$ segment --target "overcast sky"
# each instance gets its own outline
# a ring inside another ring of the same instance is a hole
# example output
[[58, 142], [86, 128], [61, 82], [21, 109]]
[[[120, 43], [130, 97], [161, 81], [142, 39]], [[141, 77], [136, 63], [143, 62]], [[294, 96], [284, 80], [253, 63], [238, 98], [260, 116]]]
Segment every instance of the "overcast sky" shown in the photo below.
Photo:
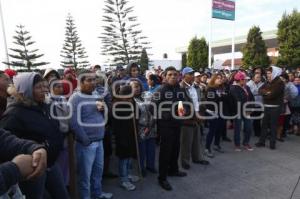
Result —
[[[101, 40], [97, 37], [101, 34], [103, 22], [101, 21], [103, 12], [104, 0], [1, 0], [5, 24], [8, 43], [8, 47], [13, 47], [12, 42], [12, 38], [17, 24], [23, 24], [33, 37], [36, 42], [35, 47], [45, 54], [41, 61], [47, 61], [51, 62], [51, 67], [58, 67], [61, 60], [60, 53], [64, 39], [65, 29], [65, 20], [68, 13], [71, 13], [75, 21], [82, 42], [88, 53], [90, 64], [104, 63], [107, 58], [100, 55], [101, 50]], [[194, 36], [205, 36], [208, 40], [209, 30], [209, 23], [211, 0], [129, 0], [130, 5], [134, 6], [134, 13], [138, 18], [144, 35], [148, 37], [152, 48], [151, 52], [153, 55], [150, 59], [162, 59], [163, 53], [168, 53], [170, 59], [180, 59], [180, 55], [175, 52], [175, 48], [187, 45], [190, 39]], [[242, 35], [246, 34], [251, 26], [255, 25], [259, 25], [263, 31], [275, 29], [284, 11], [290, 12], [295, 8], [300, 9], [300, 5], [299, 0], [236, 0], [236, 35]], [[221, 20], [213, 20], [213, 30], [212, 39], [215, 40], [232, 37], [232, 22]], [[5, 61], [5, 52], [3, 46], [3, 37], [0, 33], [0, 57], [1, 61]]]

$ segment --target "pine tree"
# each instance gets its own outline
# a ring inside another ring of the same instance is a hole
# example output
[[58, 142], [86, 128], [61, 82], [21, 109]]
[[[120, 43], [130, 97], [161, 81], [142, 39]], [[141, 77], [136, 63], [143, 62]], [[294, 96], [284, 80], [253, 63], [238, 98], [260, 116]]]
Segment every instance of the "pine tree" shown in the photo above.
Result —
[[205, 38], [198, 39], [197, 37], [194, 37], [190, 42], [188, 49], [188, 52], [187, 65], [191, 67], [195, 70], [199, 70], [201, 68], [206, 68], [208, 65], [208, 45], [205, 39]]
[[25, 30], [23, 25], [17, 25], [17, 29], [16, 31], [17, 35], [13, 37], [15, 41], [13, 43], [20, 47], [18, 48], [11, 48], [9, 49], [17, 54], [9, 54], [9, 58], [10, 57], [16, 60], [14, 60], [9, 63], [5, 62], [2, 62], [5, 64], [10, 66], [17, 67], [26, 68], [29, 72], [33, 68], [49, 64], [49, 62], [36, 62], [36, 58], [37, 59], [43, 56], [45, 54], [37, 54], [35, 53], [39, 50], [37, 49], [33, 50], [29, 50], [30, 48], [35, 42], [31, 40], [32, 38], [33, 37], [29, 35], [29, 32]]
[[99, 38], [101, 38], [102, 42], [102, 54], [108, 56], [112, 56], [114, 64], [121, 64], [125, 65], [131, 62], [139, 62], [141, 55], [143, 49], [148, 49], [149, 42], [146, 42], [147, 37], [141, 35], [142, 31], [138, 28], [140, 24], [137, 21], [137, 17], [130, 14], [133, 12], [133, 7], [128, 5], [128, 0], [105, 0], [105, 4], [103, 20], [107, 25], [103, 26], [104, 30]]
[[63, 59], [61, 62], [61, 66], [64, 67], [74, 67], [75, 69], [79, 68], [83, 68], [91, 65], [89, 63], [86, 59], [89, 57], [86, 54], [85, 48], [83, 47], [77, 31], [75, 25], [74, 20], [70, 14], [68, 14], [66, 21], [66, 25], [65, 42], [63, 46], [63, 48], [60, 55]]
[[188, 54], [184, 53], [182, 55], [182, 60], [181, 61], [182, 67], [188, 66], [187, 65], [187, 55]]
[[285, 12], [282, 17], [282, 18], [278, 24], [278, 29], [277, 36], [278, 34], [279, 51], [279, 55], [277, 64], [281, 66], [296, 67], [300, 66], [300, 13], [296, 10], [294, 10], [291, 14], [287, 15]]
[[144, 73], [147, 69], [148, 71], [149, 61], [148, 55], [146, 49], [143, 49], [141, 55], [140, 61], [139, 62], [142, 73]]
[[259, 27], [257, 26], [253, 26], [249, 31], [247, 38], [247, 42], [243, 48], [242, 49], [243, 56], [242, 60], [244, 69], [245, 68], [249, 68], [250, 66], [255, 67], [253, 66], [268, 67], [270, 64], [270, 60], [267, 54], [267, 48], [265, 43], [262, 37], [262, 33]]

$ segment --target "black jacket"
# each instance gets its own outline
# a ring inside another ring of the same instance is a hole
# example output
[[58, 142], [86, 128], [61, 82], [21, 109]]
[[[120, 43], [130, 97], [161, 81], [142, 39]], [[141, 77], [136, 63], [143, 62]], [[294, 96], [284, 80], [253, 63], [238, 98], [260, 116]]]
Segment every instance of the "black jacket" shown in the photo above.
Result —
[[[247, 86], [245, 86], [246, 91], [240, 86], [238, 85], [231, 85], [230, 88], [230, 93], [233, 98], [233, 102], [234, 106], [233, 106], [231, 111], [235, 114], [237, 113], [237, 109], [239, 105], [240, 106], [242, 112], [240, 113], [243, 113], [243, 109], [242, 109], [244, 104], [248, 102], [254, 102], [255, 100], [253, 95], [249, 87]], [[247, 106], [247, 108], [250, 108], [255, 106], [253, 105], [251, 106]], [[245, 92], [247, 91], [247, 93]], [[238, 103], [239, 101], [239, 104]]]
[[20, 154], [31, 154], [36, 150], [44, 147], [41, 145], [39, 145], [33, 142], [28, 140], [24, 140], [20, 139], [13, 135], [9, 132], [2, 129], [0, 129], [0, 162], [5, 162], [1, 164], [0, 165], [0, 196], [4, 194], [12, 185], [17, 184], [19, 180], [20, 182], [21, 176], [21, 175], [17, 167], [13, 162], [8, 162], [11, 160], [16, 156]]
[[264, 104], [271, 105], [276, 105], [280, 106], [283, 105], [284, 93], [285, 86], [283, 81], [279, 78], [281, 77], [276, 77], [275, 79], [270, 82], [265, 82], [265, 83], [261, 88], [260, 86], [259, 93], [263, 96], [263, 100]]
[[[137, 126], [138, 122], [135, 118], [135, 124], [136, 126], [134, 128], [134, 123], [133, 118], [122, 119], [116, 118], [118, 117], [113, 117], [112, 120], [112, 128], [114, 135], [115, 133], [116, 145], [116, 154], [119, 158], [123, 159], [128, 158], [136, 158], [136, 147], [135, 130], [137, 130]], [[124, 117], [128, 117], [135, 113], [134, 108], [132, 110], [131, 107], [127, 104], [119, 104], [115, 106], [115, 107], [113, 116]], [[132, 107], [134, 107], [134, 105], [132, 102]], [[123, 111], [120, 109], [124, 109]]]
[[[175, 103], [179, 104], [177, 103], [180, 101], [185, 101], [184, 94], [185, 96], [184, 91], [180, 88], [179, 84], [175, 86], [171, 86], [167, 84], [163, 84], [153, 95], [152, 103], [153, 101], [157, 106], [157, 114], [158, 112], [157, 123], [158, 127], [166, 127], [179, 128], [181, 125], [183, 121], [179, 119], [174, 118], [172, 114], [172, 105]], [[177, 112], [178, 106], [179, 105], [176, 105], [174, 110], [176, 115], [178, 114]], [[161, 108], [160, 105], [161, 103], [165, 103], [167, 104], [162, 104]], [[168, 109], [163, 111], [162, 110], [162, 109]]]
[[217, 88], [213, 87], [208, 87], [206, 95], [206, 99], [208, 102], [212, 102], [216, 104], [217, 110], [215, 110], [215, 106], [214, 106], [211, 104], [206, 105], [208, 111], [206, 112], [211, 116], [211, 114], [207, 112], [215, 112], [218, 111], [218, 115], [219, 117], [221, 113], [225, 116], [230, 116], [232, 115], [231, 111], [232, 103], [232, 99], [229, 92], [227, 91], [225, 87], [221, 87]]
[[0, 122], [0, 127], [10, 131], [18, 137], [25, 139], [32, 140], [40, 144], [44, 144], [48, 154], [48, 167], [52, 166], [56, 160], [62, 148], [63, 144], [63, 133], [59, 129], [59, 125], [58, 121], [53, 119], [50, 115], [50, 107], [46, 104], [39, 106], [27, 106], [21, 103], [13, 103], [9, 105]]

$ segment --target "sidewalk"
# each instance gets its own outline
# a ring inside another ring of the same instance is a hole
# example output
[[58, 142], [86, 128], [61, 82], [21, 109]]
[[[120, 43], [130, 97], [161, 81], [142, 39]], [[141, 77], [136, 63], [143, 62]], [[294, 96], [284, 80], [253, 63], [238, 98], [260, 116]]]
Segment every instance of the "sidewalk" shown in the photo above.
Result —
[[[213, 159], [209, 159], [212, 165], [204, 166], [192, 164], [191, 169], [187, 171], [189, 177], [181, 178], [169, 178], [169, 181], [173, 187], [174, 191], [168, 192], [161, 189], [157, 182], [157, 175], [149, 174], [142, 182], [136, 183], [138, 189], [132, 192], [128, 192], [119, 187], [118, 179], [114, 180], [106, 180], [103, 182], [105, 191], [114, 193], [114, 199], [286, 199], [290, 198], [292, 192], [297, 182], [300, 175], [300, 137], [293, 136], [288, 137], [284, 143], [277, 143], [277, 150], [272, 151], [268, 148], [259, 149], [255, 147], [253, 152], [244, 151], [242, 152], [235, 152], [232, 143], [221, 143], [227, 153], [221, 154], [215, 153], [216, 157]], [[297, 186], [293, 199], [300, 198], [300, 185]], [[253, 143], [257, 142], [257, 138], [252, 138]]]

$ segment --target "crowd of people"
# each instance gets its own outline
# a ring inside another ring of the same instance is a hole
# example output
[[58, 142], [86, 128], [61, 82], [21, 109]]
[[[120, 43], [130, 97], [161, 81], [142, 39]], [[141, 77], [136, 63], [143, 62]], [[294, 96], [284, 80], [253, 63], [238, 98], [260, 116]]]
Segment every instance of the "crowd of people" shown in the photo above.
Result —
[[[71, 171], [75, 168], [75, 176], [79, 198], [84, 199], [108, 199], [113, 197], [113, 193], [107, 193], [102, 190], [102, 178], [119, 178], [120, 186], [129, 192], [135, 190], [137, 181], [150, 175], [158, 175], [158, 183], [164, 190], [171, 191], [172, 187], [167, 176], [184, 177], [188, 174], [179, 168], [188, 170], [195, 165], [210, 165], [209, 159], [215, 157], [214, 153], [224, 153], [222, 142], [232, 142], [232, 150], [238, 152], [255, 150], [251, 143], [253, 136], [258, 137], [257, 148], [265, 147], [268, 139], [270, 150], [276, 149], [276, 141], [284, 142], [284, 138], [290, 134], [300, 135], [300, 68], [291, 72], [275, 66], [263, 69], [259, 67], [249, 70], [224, 70], [196, 71], [190, 67], [184, 67], [180, 72], [173, 67], [148, 70], [143, 75], [138, 63], [131, 63], [125, 68], [119, 65], [114, 71], [103, 72], [99, 65], [87, 69], [75, 70], [67, 67], [62, 74], [51, 68], [44, 71], [17, 73], [10, 69], [0, 72], [0, 163], [0, 199], [8, 198], [12, 195], [24, 195], [30, 199], [53, 198], [71, 198], [69, 186], [74, 178]], [[110, 162], [113, 154], [118, 158], [118, 173], [114, 174]], [[228, 129], [233, 129], [233, 141], [227, 134]], [[135, 162], [137, 162], [137, 172], [133, 172]]]

